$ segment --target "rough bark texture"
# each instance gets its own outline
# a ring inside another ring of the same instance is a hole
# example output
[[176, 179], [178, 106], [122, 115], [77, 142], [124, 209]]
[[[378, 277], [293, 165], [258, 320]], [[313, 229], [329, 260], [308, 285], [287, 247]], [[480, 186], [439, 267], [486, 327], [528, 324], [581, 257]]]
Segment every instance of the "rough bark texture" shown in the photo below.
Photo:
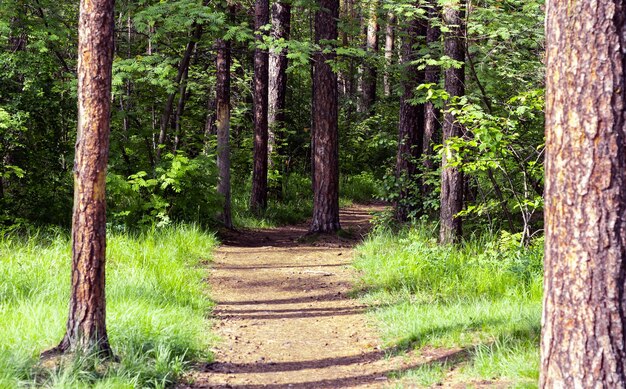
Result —
[[[268, 147], [269, 163], [270, 167], [274, 167], [273, 158], [273, 153], [275, 152], [276, 138], [276, 132], [280, 130], [284, 125], [287, 84], [287, 75], [286, 71], [288, 66], [287, 49], [281, 50], [271, 50], [269, 56], [269, 90], [268, 123]], [[273, 39], [279, 40], [281, 39], [288, 40], [290, 32], [291, 4], [284, 2], [275, 2], [272, 7], [272, 28], [271, 35]]]
[[383, 81], [384, 87], [384, 95], [387, 97], [391, 95], [392, 88], [391, 85], [391, 73], [389, 68], [393, 63], [394, 52], [395, 46], [395, 30], [396, 18], [393, 13], [389, 13], [387, 18], [387, 22], [385, 32], [385, 64], [387, 68], [384, 73], [384, 77]]
[[[440, 242], [444, 244], [452, 243], [460, 239], [462, 232], [462, 218], [455, 216], [463, 209], [463, 197], [464, 181], [462, 172], [456, 167], [447, 165], [448, 157], [453, 151], [447, 147], [443, 154], [440, 221]], [[443, 10], [444, 23], [448, 29], [444, 37], [444, 54], [454, 60], [464, 63], [465, 59], [465, 30], [464, 9], [466, 4], [464, 0], [456, 0], [446, 4]], [[465, 74], [464, 65], [459, 68], [452, 67], [445, 70], [445, 89], [451, 98], [464, 95], [465, 90], [464, 83]], [[444, 116], [443, 131], [443, 138], [444, 146], [449, 138], [462, 136], [462, 128], [452, 113], [446, 112]]]
[[395, 214], [397, 219], [402, 222], [407, 221], [409, 214], [413, 210], [410, 204], [414, 202], [414, 197], [419, 194], [412, 190], [417, 170], [417, 164], [422, 152], [422, 148], [424, 133], [424, 104], [411, 104], [415, 90], [419, 84], [423, 83], [425, 75], [423, 70], [419, 70], [417, 65], [409, 64], [417, 59], [419, 47], [416, 47], [426, 34], [426, 24], [423, 19], [419, 18], [409, 22], [406, 33], [406, 37], [402, 45], [404, 66], [403, 77], [403, 84], [404, 90], [400, 102], [398, 150], [396, 164], [396, 177], [403, 183], [399, 197], [395, 204]]
[[[255, 212], [259, 212], [265, 209], [267, 205], [268, 146], [268, 67], [269, 63], [268, 52], [256, 47], [254, 55], [254, 108], [253, 112], [254, 128], [254, 150], [253, 165], [252, 188], [250, 204], [250, 208]], [[269, 23], [269, 0], [255, 0], [255, 20], [256, 40], [257, 44], [262, 43], [264, 34], [259, 29]]]
[[224, 203], [222, 215], [223, 224], [228, 228], [232, 228], [231, 201], [230, 150], [230, 77], [231, 55], [231, 43], [222, 39], [217, 39], [217, 52], [216, 67], [217, 71], [216, 90], [216, 116], [217, 138], [217, 161], [219, 178], [217, 192], [224, 197]]
[[79, 113], [74, 172], [75, 188], [74, 197], [71, 293], [67, 331], [57, 350], [62, 351], [96, 351], [111, 354], [105, 323], [105, 275], [106, 219], [105, 185], [109, 146], [111, 89], [114, 25], [114, 0], [81, 0], [80, 7], [78, 64], [78, 91]]
[[[335, 60], [335, 54], [331, 52], [316, 51], [313, 58], [314, 64], [313, 113], [314, 117], [314, 127], [312, 132], [314, 175], [314, 205], [311, 232], [332, 232], [340, 229], [339, 216], [339, 166], [338, 143], [338, 89], [337, 76], [328, 62]], [[318, 0], [319, 9], [315, 15], [315, 43], [337, 40], [338, 35], [337, 23], [339, 7], [339, 0]]]
[[541, 388], [626, 388], [625, 314], [626, 256], [626, 151], [625, 90], [626, 10], [622, 1], [600, 0], [572, 2], [548, 2], [547, 12], [546, 189], [545, 223], [546, 227], [543, 328], [541, 351]]
[[[432, 145], [437, 143], [441, 137], [440, 132], [441, 132], [440, 111], [434, 104], [427, 102], [424, 107], [425, 115], [423, 150], [424, 154], [429, 157], [424, 160], [424, 164], [426, 171], [433, 171], [435, 168], [432, 158], [434, 154]], [[427, 29], [426, 40], [431, 56], [435, 58], [439, 57], [438, 52], [435, 48], [439, 42], [441, 34], [440, 29], [437, 23], [433, 22], [441, 17], [441, 13], [436, 1], [430, 0], [428, 7], [428, 17], [429, 21]], [[425, 83], [430, 84], [439, 84], [441, 68], [436, 65], [426, 66]], [[430, 193], [433, 189], [424, 184], [423, 193]]]
[[379, 26], [378, 19], [378, 12], [379, 0], [370, 0], [369, 8], [367, 12], [366, 46], [366, 50], [371, 61], [365, 65], [363, 74], [362, 89], [363, 108], [364, 112], [368, 112], [372, 107], [376, 101], [377, 77], [377, 69], [374, 63], [374, 58], [378, 53], [379, 44], [378, 39]]

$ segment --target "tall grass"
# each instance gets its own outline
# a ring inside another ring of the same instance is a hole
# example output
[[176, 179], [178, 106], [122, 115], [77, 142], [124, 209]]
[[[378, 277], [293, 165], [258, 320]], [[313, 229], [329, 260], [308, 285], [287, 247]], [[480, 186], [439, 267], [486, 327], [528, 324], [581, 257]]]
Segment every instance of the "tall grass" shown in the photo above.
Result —
[[376, 231], [358, 248], [356, 266], [361, 272], [361, 286], [368, 291], [364, 298], [377, 307], [374, 314], [390, 347], [463, 349], [463, 358], [452, 359], [447, 362], [424, 365], [408, 373], [408, 379], [419, 385], [428, 386], [443, 381], [454, 370], [456, 380], [495, 379], [517, 385], [533, 385], [538, 376], [538, 351], [541, 309], [543, 241], [537, 240], [528, 248], [519, 247], [519, 236], [503, 233], [498, 236], [475, 237], [455, 247], [437, 245], [433, 232], [425, 225], [395, 234], [383, 229]]
[[12, 388], [17, 386], [126, 388], [131, 387], [164, 387], [175, 381], [193, 360], [212, 358], [207, 351], [211, 338], [206, 316], [211, 306], [204, 281], [206, 273], [200, 261], [209, 259], [216, 242], [214, 236], [192, 226], [180, 226], [136, 235], [121, 233], [109, 234], [107, 252], [107, 322], [110, 340], [115, 353], [119, 358], [118, 362], [104, 363], [88, 356], [79, 356], [61, 366], [45, 367], [39, 363], [39, 353], [56, 345], [63, 335], [68, 306], [71, 257], [70, 244], [66, 234], [43, 232], [31, 234], [27, 237], [9, 236], [0, 238], [0, 346], [0, 387]]

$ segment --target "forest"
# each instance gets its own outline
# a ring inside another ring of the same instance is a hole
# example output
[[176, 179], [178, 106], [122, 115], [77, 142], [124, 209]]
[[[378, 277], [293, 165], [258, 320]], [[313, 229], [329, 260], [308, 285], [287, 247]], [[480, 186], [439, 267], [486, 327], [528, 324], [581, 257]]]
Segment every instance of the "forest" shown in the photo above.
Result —
[[145, 388], [539, 387], [546, 388], [626, 387], [625, 315], [626, 259], [626, 42], [626, 7], [621, 1], [465, 0], [1, 0], [0, 9], [0, 387]]

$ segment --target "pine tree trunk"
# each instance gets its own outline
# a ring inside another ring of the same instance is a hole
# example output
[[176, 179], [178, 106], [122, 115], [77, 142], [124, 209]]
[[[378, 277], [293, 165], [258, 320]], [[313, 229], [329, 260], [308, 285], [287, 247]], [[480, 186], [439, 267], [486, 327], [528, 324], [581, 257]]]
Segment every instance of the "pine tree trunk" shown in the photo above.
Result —
[[410, 63], [417, 60], [419, 47], [416, 47], [426, 32], [426, 25], [421, 17], [411, 21], [406, 31], [407, 35], [402, 47], [404, 64], [403, 81], [404, 91], [400, 101], [399, 128], [398, 148], [396, 164], [396, 177], [403, 184], [395, 205], [395, 213], [396, 219], [402, 222], [407, 221], [409, 214], [415, 209], [411, 205], [419, 194], [413, 190], [418, 161], [421, 155], [424, 133], [424, 104], [412, 104], [415, 88], [424, 82], [424, 71]]
[[217, 71], [216, 92], [216, 109], [217, 145], [217, 161], [219, 178], [217, 190], [219, 194], [223, 196], [224, 202], [222, 217], [224, 225], [228, 228], [232, 228], [231, 195], [230, 154], [230, 77], [231, 55], [231, 43], [222, 39], [217, 39], [217, 52], [216, 67]]
[[72, 259], [71, 294], [67, 331], [57, 350], [64, 352], [99, 352], [106, 355], [111, 354], [105, 323], [105, 262], [106, 240], [106, 209], [105, 188], [109, 146], [111, 90], [114, 26], [114, 0], [82, 0], [80, 4], [78, 67], [78, 92], [79, 114], [74, 173], [75, 184], [72, 235], [73, 240]]
[[[314, 176], [314, 202], [313, 217], [310, 231], [314, 233], [326, 233], [340, 230], [339, 213], [339, 165], [338, 142], [338, 90], [337, 75], [333, 70], [330, 62], [334, 60], [336, 56], [334, 52], [326, 53], [322, 50], [314, 52], [313, 101], [314, 127], [312, 132]], [[324, 41], [335, 41], [338, 36], [338, 29], [337, 24], [339, 9], [339, 0], [318, 0], [319, 9], [315, 15], [315, 43], [324, 45]]]
[[[440, 222], [440, 243], [445, 244], [454, 243], [462, 237], [462, 219], [456, 215], [462, 211], [464, 182], [463, 175], [459, 168], [447, 165], [449, 155], [453, 155], [451, 149], [446, 147], [443, 153]], [[454, 0], [444, 6], [443, 14], [444, 22], [448, 29], [444, 37], [444, 54], [452, 59], [464, 64], [465, 58], [465, 30], [464, 9], [466, 5], [465, 0]], [[459, 96], [463, 96], [465, 92], [464, 84], [465, 79], [464, 65], [459, 68], [451, 67], [445, 70], [445, 89], [451, 99]], [[451, 137], [458, 137], [462, 135], [462, 128], [452, 113], [446, 112], [444, 116], [443, 131], [443, 140], [444, 146]]]
[[[437, 143], [441, 137], [440, 111], [432, 102], [427, 102], [424, 107], [425, 113], [423, 152], [426, 157], [424, 161], [425, 172], [431, 172], [435, 170], [433, 159], [434, 154], [433, 145]], [[427, 29], [426, 38], [427, 45], [432, 58], [439, 58], [440, 54], [432, 47], [439, 43], [441, 34], [440, 29], [437, 22], [441, 19], [440, 9], [436, 1], [430, 0], [428, 7], [428, 19], [429, 21]], [[430, 84], [438, 84], [441, 70], [440, 66], [434, 65], [426, 66], [425, 83]], [[424, 194], [431, 193], [433, 189], [424, 183], [423, 190]]]
[[393, 64], [393, 57], [395, 45], [395, 30], [396, 18], [393, 13], [389, 13], [387, 18], [387, 22], [385, 32], [385, 63], [386, 69], [384, 73], [384, 77], [383, 81], [384, 87], [384, 96], [389, 97], [392, 91], [391, 80], [391, 73], [390, 68]]
[[[257, 47], [254, 54], [254, 109], [253, 113], [254, 127], [254, 145], [252, 190], [251, 194], [250, 207], [252, 211], [258, 213], [265, 209], [267, 205], [268, 150], [268, 70], [269, 63], [268, 52], [262, 49]], [[263, 40], [264, 33], [259, 30], [269, 22], [269, 0], [255, 0], [255, 19], [256, 41], [259, 45]]]
[[547, 2], [546, 172], [544, 305], [541, 350], [541, 372], [540, 387], [545, 388], [626, 388], [626, 239], [626, 103], [625, 99], [626, 83], [626, 42], [626, 9], [622, 1], [601, 0], [572, 2]]
[[[268, 118], [268, 146], [269, 164], [270, 168], [274, 168], [273, 157], [276, 145], [276, 132], [280, 130], [284, 125], [287, 84], [287, 75], [286, 71], [288, 66], [287, 49], [277, 51], [271, 50], [269, 57], [269, 95]], [[286, 2], [275, 2], [272, 7], [272, 30], [271, 34], [272, 38], [277, 40], [281, 39], [288, 40], [290, 32], [291, 4]]]
[[368, 54], [369, 63], [365, 63], [362, 83], [363, 85], [363, 108], [364, 112], [369, 112], [376, 101], [377, 77], [377, 69], [375, 63], [375, 57], [378, 53], [378, 34], [379, 30], [378, 15], [378, 8], [379, 4], [378, 0], [370, 0], [367, 16], [366, 43], [366, 50]]

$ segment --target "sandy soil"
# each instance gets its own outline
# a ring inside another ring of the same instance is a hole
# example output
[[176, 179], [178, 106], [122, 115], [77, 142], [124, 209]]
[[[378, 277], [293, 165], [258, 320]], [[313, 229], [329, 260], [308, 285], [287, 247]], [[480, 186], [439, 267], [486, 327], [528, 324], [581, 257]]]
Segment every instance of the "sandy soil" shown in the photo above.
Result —
[[417, 356], [391, 356], [389, 350], [384, 350], [374, 328], [368, 322], [364, 306], [349, 295], [356, 276], [350, 264], [353, 256], [352, 248], [368, 230], [372, 211], [382, 210], [381, 206], [354, 206], [341, 211], [342, 227], [349, 232], [350, 238], [326, 237], [303, 237], [307, 231], [307, 224], [268, 230], [246, 231], [228, 234], [216, 254], [210, 281], [213, 297], [217, 303], [215, 311], [215, 330], [221, 339], [215, 351], [215, 362], [198, 368], [179, 388], [365, 388], [392, 387], [396, 385], [389, 376], [393, 373], [454, 356], [456, 350]]

